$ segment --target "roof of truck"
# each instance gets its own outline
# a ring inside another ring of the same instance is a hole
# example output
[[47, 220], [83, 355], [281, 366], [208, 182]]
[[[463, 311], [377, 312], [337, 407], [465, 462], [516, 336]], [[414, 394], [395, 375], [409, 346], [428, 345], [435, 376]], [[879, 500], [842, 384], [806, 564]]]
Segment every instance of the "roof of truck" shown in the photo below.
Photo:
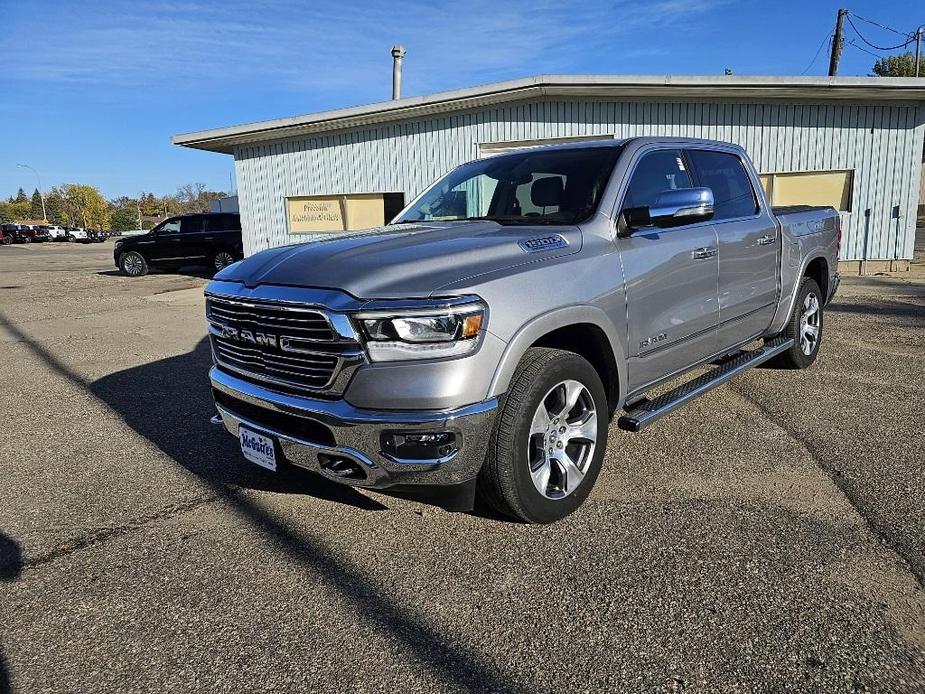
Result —
[[823, 102], [835, 100], [869, 102], [925, 102], [925, 78], [754, 76], [711, 76], [555, 75], [540, 75], [532, 77], [493, 83], [473, 87], [346, 108], [174, 135], [171, 142], [178, 145], [231, 154], [236, 145], [363, 126], [451, 112], [538, 97], [584, 97], [729, 100]]

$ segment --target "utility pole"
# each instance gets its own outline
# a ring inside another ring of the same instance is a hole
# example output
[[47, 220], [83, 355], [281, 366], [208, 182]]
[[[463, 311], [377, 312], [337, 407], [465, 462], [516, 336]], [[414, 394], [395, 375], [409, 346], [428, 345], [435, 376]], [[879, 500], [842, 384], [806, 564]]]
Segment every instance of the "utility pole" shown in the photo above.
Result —
[[843, 31], [844, 19], [848, 13], [848, 9], [839, 9], [838, 11], [835, 29], [831, 49], [829, 70], [828, 73], [829, 76], [836, 76], [842, 49]]
[[923, 34], [925, 31], [925, 26], [919, 26], [915, 33], [916, 48], [915, 53], [915, 77], [920, 77], [920, 59], [921, 45]]
[[41, 184], [40, 177], [36, 169], [31, 166], [24, 164], [17, 164], [18, 167], [25, 168], [32, 170], [35, 174], [37, 179], [38, 185], [38, 189], [40, 196], [42, 208], [43, 221], [47, 221], [47, 216], [45, 206], [44, 196]]

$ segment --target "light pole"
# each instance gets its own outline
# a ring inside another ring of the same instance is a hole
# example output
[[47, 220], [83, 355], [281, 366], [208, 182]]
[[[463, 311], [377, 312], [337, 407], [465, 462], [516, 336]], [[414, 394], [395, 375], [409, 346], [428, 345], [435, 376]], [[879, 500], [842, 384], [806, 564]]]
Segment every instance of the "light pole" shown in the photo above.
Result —
[[43, 220], [47, 222], [47, 216], [45, 206], [44, 196], [42, 192], [42, 188], [39, 174], [35, 168], [29, 165], [23, 164], [17, 164], [18, 167], [30, 169], [36, 176], [38, 184], [38, 189], [40, 196], [42, 206], [42, 210]]

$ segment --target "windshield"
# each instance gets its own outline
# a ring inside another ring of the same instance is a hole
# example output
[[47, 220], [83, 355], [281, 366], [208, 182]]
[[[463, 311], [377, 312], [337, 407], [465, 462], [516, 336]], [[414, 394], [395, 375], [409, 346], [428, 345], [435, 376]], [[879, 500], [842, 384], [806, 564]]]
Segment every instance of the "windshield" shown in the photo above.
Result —
[[489, 219], [504, 224], [533, 224], [572, 225], [587, 219], [595, 210], [622, 147], [610, 146], [536, 150], [484, 159], [468, 163], [451, 172], [431, 188], [394, 222], [401, 223], [428, 221], [454, 221], [476, 219]]

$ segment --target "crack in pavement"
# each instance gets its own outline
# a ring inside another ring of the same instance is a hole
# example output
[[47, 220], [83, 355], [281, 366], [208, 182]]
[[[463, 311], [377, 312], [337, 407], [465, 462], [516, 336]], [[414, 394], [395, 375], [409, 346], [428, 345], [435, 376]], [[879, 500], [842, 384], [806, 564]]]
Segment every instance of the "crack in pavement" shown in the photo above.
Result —
[[153, 523], [179, 516], [201, 507], [227, 498], [233, 491], [223, 494], [215, 493], [202, 496], [183, 502], [169, 505], [157, 511], [137, 517], [119, 526], [102, 527], [80, 536], [68, 540], [49, 551], [24, 560], [22, 564], [23, 570], [32, 570], [77, 552], [127, 535], [140, 530]]
[[732, 382], [729, 386], [731, 391], [753, 405], [767, 420], [780, 429], [804, 449], [807, 454], [828, 477], [862, 519], [864, 526], [884, 545], [897, 555], [901, 563], [914, 578], [920, 589], [925, 589], [925, 574], [919, 570], [899, 544], [893, 541], [889, 534], [865, 513], [859, 500], [834, 466], [830, 465], [816, 450], [812, 443], [791, 427], [776, 417], [768, 407], [740, 389]]

